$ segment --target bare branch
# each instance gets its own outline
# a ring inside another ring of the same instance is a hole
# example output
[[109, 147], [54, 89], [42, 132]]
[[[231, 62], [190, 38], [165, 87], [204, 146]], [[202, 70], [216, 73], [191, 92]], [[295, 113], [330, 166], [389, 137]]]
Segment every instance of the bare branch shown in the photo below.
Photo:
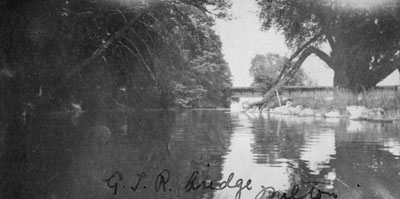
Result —
[[[148, 45], [146, 41], [132, 28], [131, 27], [132, 32], [138, 37], [145, 46], [148, 52], [151, 56], [152, 57], [155, 59], [158, 57], [156, 56], [155, 56], [151, 49]], [[155, 72], [157, 75], [156, 67], [154, 67]], [[155, 65], [155, 63], [152, 59], [153, 65]]]
[[[132, 47], [134, 47], [143, 64], [146, 68], [146, 69], [149, 73], [150, 74], [153, 81], [156, 81], [155, 74], [154, 76], [153, 72], [150, 67], [145, 60], [143, 56], [140, 52], [140, 51], [134, 43], [126, 37], [124, 35], [123, 38], [130, 43]], [[121, 42], [120, 43], [126, 46], [127, 47], [126, 45]], [[130, 52], [134, 53], [133, 51]], [[130, 49], [129, 47], [128, 49]]]
[[124, 20], [125, 23], [128, 23], [128, 21], [126, 17], [121, 10], [117, 9], [116, 10], [112, 10], [120, 14]]

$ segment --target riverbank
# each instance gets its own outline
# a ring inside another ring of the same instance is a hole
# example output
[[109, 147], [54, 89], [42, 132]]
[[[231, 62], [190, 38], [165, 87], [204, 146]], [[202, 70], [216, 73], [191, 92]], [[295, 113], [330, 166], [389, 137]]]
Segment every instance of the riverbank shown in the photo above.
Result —
[[[400, 93], [396, 91], [378, 90], [367, 91], [359, 94], [355, 94], [344, 90], [335, 90], [332, 96], [317, 93], [312, 97], [291, 97], [291, 102], [287, 104], [283, 103], [279, 106], [268, 109], [264, 109], [263, 112], [267, 112], [273, 114], [295, 115], [302, 116], [331, 117], [340, 117], [358, 120], [389, 121], [400, 120]], [[281, 98], [285, 98], [282, 95]]]

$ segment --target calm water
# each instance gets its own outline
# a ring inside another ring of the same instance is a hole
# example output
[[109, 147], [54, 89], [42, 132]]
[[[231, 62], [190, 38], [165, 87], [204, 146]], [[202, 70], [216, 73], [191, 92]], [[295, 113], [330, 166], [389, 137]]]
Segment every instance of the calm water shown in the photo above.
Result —
[[[334, 119], [322, 119], [273, 116], [255, 114], [233, 113], [227, 111], [196, 110], [176, 112], [150, 111], [132, 115], [114, 114], [103, 116], [93, 116], [83, 115], [78, 119], [60, 115], [54, 115], [27, 122], [19, 135], [2, 132], [0, 141], [2, 198], [48, 198], [52, 199], [101, 198], [182, 198], [233, 199], [239, 196], [244, 199], [256, 197], [262, 187], [272, 186], [276, 191], [290, 193], [293, 187], [300, 187], [298, 197], [305, 194], [314, 187], [315, 196], [318, 190], [337, 194], [339, 198], [400, 198], [400, 137], [398, 124], [388, 124], [357, 122]], [[186, 192], [185, 187], [193, 174], [199, 174], [194, 183], [198, 185], [203, 179], [207, 184], [227, 181], [231, 175], [230, 187], [217, 191], [203, 188]], [[234, 186], [239, 179], [243, 179], [243, 187], [250, 178], [252, 190], [244, 188], [241, 192]], [[333, 198], [324, 194], [322, 198]]]

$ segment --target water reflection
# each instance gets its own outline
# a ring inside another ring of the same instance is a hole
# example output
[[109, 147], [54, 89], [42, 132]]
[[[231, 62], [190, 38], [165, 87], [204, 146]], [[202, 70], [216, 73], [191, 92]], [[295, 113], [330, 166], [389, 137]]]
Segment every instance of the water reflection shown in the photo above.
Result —
[[[233, 134], [231, 138], [231, 144], [229, 148], [229, 153], [225, 157], [222, 168], [223, 178], [224, 179], [232, 172], [234, 172], [236, 176], [252, 180], [252, 190], [243, 192], [242, 194], [242, 198], [254, 198], [262, 185], [268, 186], [272, 185], [279, 190], [285, 190], [289, 188], [290, 184], [290, 173], [287, 160], [280, 156], [279, 151], [279, 139], [271, 142], [263, 139], [268, 137], [267, 134], [279, 135], [279, 124], [273, 122], [269, 124], [264, 123], [264, 117], [257, 115], [236, 114], [232, 116]], [[216, 193], [214, 198], [235, 198], [236, 191], [226, 189]]]
[[335, 144], [335, 134], [333, 130], [328, 130], [323, 132], [317, 133], [305, 133], [305, 141], [304, 145], [300, 149], [300, 160], [305, 162], [308, 169], [310, 169], [310, 174], [316, 175], [320, 174], [321, 170], [324, 168], [329, 168], [329, 164], [330, 160], [334, 159], [336, 153]]
[[[389, 124], [349, 121], [338, 119], [304, 118], [285, 116], [206, 110], [195, 111], [146, 111], [134, 114], [114, 113], [99, 116], [83, 115], [71, 123], [71, 115], [44, 115], [26, 123], [19, 133], [1, 131], [1, 160], [2, 198], [181, 198], [234, 199], [237, 193], [238, 188], [228, 188], [217, 191], [207, 189], [185, 192], [184, 187], [193, 172], [198, 170], [199, 178], [196, 182], [223, 182], [233, 173], [232, 185], [239, 179], [252, 180], [252, 190], [242, 190], [241, 199], [254, 198], [262, 186], [272, 186], [277, 190], [288, 193], [294, 185], [299, 185], [303, 194], [315, 185], [309, 182], [321, 182], [316, 186], [322, 190], [338, 193], [339, 198], [400, 198], [400, 159], [400, 138], [397, 123]], [[165, 185], [166, 191], [154, 189], [157, 177], [165, 168], [171, 173]], [[113, 177], [110, 181], [111, 185], [118, 183], [118, 193], [114, 196], [114, 189], [107, 186], [106, 180], [117, 170], [124, 178]], [[135, 192], [129, 187], [138, 185]], [[144, 171], [147, 177], [137, 175]]]
[[[254, 114], [249, 115], [233, 113], [233, 132], [230, 151], [225, 160], [222, 173], [226, 176], [229, 172], [234, 171], [253, 180], [254, 191], [247, 194], [245, 198], [252, 198], [261, 185], [272, 186], [277, 190], [288, 193], [295, 184], [300, 185], [301, 189], [307, 191], [314, 185], [307, 182], [320, 182], [317, 187], [322, 190], [338, 193], [339, 198], [399, 198], [399, 192], [397, 188], [400, 184], [398, 180], [400, 169], [398, 158], [398, 154], [400, 147], [397, 124], [390, 124], [374, 123], [349, 121], [341, 119], [304, 118], [287, 116]], [[216, 194], [214, 198], [233, 198], [233, 194], [226, 190]]]

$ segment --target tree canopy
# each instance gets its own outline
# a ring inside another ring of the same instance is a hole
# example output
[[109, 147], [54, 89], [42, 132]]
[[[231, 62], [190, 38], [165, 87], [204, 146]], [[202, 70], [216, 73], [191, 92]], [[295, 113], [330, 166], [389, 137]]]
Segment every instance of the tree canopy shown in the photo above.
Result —
[[2, 15], [0, 26], [0, 63], [1, 79], [4, 83], [1, 88], [6, 94], [2, 101], [3, 107], [15, 107], [10, 112], [20, 113], [24, 109], [41, 109], [45, 108], [62, 110], [73, 101], [81, 102], [86, 110], [98, 110], [117, 106], [122, 104], [137, 108], [142, 107], [154, 108], [163, 107], [199, 107], [203, 106], [216, 107], [227, 106], [228, 91], [231, 86], [231, 77], [229, 69], [221, 54], [221, 44], [219, 38], [211, 28], [214, 24], [214, 17], [224, 17], [225, 11], [229, 6], [230, 1], [187, 1], [183, 0], [175, 1], [113, 1], [65, 0], [43, 1], [7, 1], [0, 2], [0, 11]]
[[[263, 23], [263, 28], [268, 29], [272, 27], [276, 28], [284, 34], [288, 46], [294, 49], [301, 49], [300, 56], [307, 57], [312, 54], [316, 55], [334, 70], [334, 86], [349, 89], [355, 91], [359, 91], [373, 87], [397, 68], [399, 64], [399, 55], [400, 35], [398, 34], [400, 27], [400, 11], [399, 2], [395, 0], [389, 0], [376, 2], [370, 1], [359, 1], [352, 3], [353, 1], [335, 0], [258, 0], [257, 1], [261, 9], [259, 16]], [[322, 51], [321, 43], [327, 43], [332, 51], [329, 52]], [[306, 59], [300, 58], [297, 60], [301, 62]]]

